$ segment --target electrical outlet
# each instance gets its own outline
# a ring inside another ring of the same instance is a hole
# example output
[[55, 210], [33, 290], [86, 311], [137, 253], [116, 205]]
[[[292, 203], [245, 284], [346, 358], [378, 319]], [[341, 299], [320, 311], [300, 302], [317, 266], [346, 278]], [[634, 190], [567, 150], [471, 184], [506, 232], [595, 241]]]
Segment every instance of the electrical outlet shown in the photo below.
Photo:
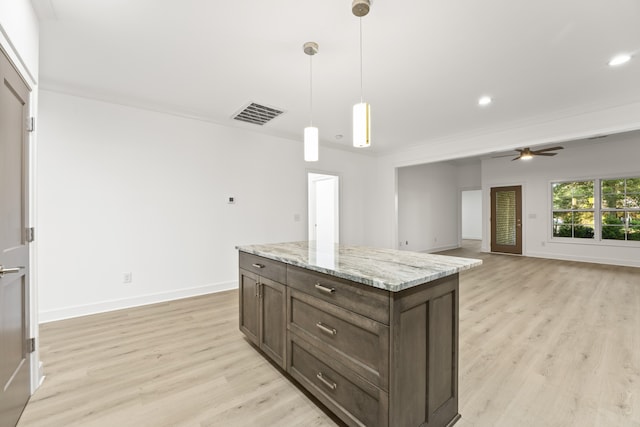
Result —
[[122, 276], [122, 282], [126, 284], [131, 283], [132, 281], [132, 273], [130, 272], [124, 272]]

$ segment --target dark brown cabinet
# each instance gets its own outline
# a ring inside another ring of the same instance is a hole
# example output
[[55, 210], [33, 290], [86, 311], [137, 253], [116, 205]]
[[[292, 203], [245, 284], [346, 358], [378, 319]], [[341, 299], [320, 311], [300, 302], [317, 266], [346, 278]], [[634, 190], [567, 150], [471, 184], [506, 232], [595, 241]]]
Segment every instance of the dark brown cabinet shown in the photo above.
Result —
[[241, 264], [239, 279], [239, 323], [240, 329], [247, 337], [251, 341], [276, 363], [284, 369], [285, 365], [286, 330], [286, 286], [272, 279], [280, 279], [284, 282], [286, 268], [284, 264], [269, 260], [256, 257], [243, 260]]
[[[240, 328], [248, 337], [330, 410], [350, 426], [389, 427], [438, 427], [451, 426], [459, 419], [458, 408], [458, 273], [396, 292], [392, 292], [291, 265], [240, 252]], [[261, 276], [260, 271], [266, 272], [271, 278]]]

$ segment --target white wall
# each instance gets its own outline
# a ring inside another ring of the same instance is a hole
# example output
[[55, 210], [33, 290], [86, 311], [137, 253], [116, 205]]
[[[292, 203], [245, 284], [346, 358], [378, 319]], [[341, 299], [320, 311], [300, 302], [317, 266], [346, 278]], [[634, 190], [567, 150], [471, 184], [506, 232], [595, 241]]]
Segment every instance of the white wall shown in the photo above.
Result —
[[550, 185], [551, 181], [632, 176], [640, 176], [640, 132], [623, 134], [614, 135], [587, 143], [582, 147], [568, 147], [558, 153], [556, 157], [535, 158], [528, 162], [513, 162], [508, 158], [488, 159], [482, 161], [482, 183], [485, 212], [483, 250], [488, 250], [490, 244], [489, 197], [491, 187], [506, 185], [523, 185], [523, 255], [538, 257], [574, 260], [621, 265], [640, 266], [640, 245], [623, 242], [606, 242], [582, 241], [574, 243], [551, 238], [551, 194]]
[[398, 169], [398, 226], [399, 248], [403, 250], [432, 252], [445, 249], [458, 247], [458, 167], [447, 163], [432, 164], [407, 167]]
[[[368, 156], [321, 147], [320, 162], [311, 164], [303, 162], [302, 143], [209, 123], [75, 97], [42, 90], [40, 106], [38, 248], [40, 256], [40, 314], [43, 321], [219, 290], [237, 286], [237, 245], [307, 239], [307, 169], [340, 174], [342, 197], [342, 244], [365, 244], [367, 239], [366, 224], [362, 220], [368, 211], [367, 201], [375, 160]], [[133, 284], [122, 284], [123, 272], [132, 272]], [[226, 203], [229, 196], [235, 197], [236, 204]]]
[[458, 179], [458, 186], [461, 190], [470, 189], [479, 189], [481, 186], [481, 180], [482, 176], [481, 171], [481, 164], [480, 160], [477, 160], [477, 163], [461, 165], [457, 167]]
[[461, 192], [461, 233], [462, 239], [482, 239], [482, 225], [483, 227], [482, 215], [483, 211], [482, 206], [482, 190], [467, 190]]

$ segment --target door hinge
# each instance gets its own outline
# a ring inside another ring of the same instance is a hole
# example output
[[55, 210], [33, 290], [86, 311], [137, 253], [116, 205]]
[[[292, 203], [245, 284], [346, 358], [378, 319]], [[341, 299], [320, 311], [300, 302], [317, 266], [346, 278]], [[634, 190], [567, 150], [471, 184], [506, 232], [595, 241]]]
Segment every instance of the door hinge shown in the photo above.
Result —
[[27, 242], [33, 242], [35, 239], [35, 231], [34, 227], [31, 227], [26, 229], [26, 237], [25, 237]]
[[35, 119], [34, 117], [30, 117], [27, 119], [27, 123], [26, 126], [27, 132], [34, 132], [35, 130]]
[[36, 339], [34, 336], [33, 338], [29, 338], [27, 341], [27, 352], [30, 353], [34, 352], [36, 348]]

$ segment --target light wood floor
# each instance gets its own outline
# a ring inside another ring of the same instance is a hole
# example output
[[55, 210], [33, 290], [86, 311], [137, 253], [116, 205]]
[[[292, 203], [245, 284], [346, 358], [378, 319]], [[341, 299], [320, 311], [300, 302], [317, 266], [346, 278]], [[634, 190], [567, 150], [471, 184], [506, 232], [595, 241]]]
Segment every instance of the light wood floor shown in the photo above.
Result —
[[[460, 317], [460, 411], [462, 418], [455, 427], [486, 426], [580, 426], [640, 426], [640, 269], [479, 253], [477, 243], [467, 240], [464, 248], [446, 253], [483, 258], [484, 266], [461, 274]], [[47, 378], [26, 408], [18, 427], [177, 426], [336, 426], [336, 421], [330, 418], [244, 340], [237, 327], [237, 292], [233, 291], [41, 325], [41, 354]]]

